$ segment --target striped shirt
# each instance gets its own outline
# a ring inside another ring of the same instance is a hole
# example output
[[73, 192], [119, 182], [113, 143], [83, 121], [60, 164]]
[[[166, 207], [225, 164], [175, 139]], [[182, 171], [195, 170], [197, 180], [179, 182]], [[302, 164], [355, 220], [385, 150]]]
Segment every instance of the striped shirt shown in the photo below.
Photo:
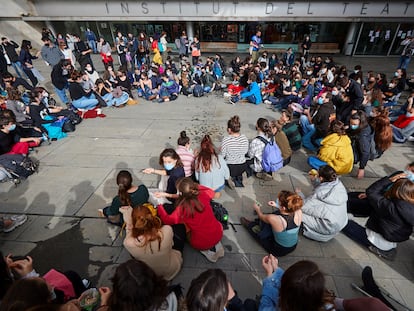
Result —
[[238, 136], [228, 136], [223, 139], [221, 146], [221, 153], [227, 164], [242, 164], [246, 162], [246, 154], [248, 150], [249, 144], [247, 137], [242, 134]]
[[187, 177], [191, 176], [194, 170], [194, 165], [195, 157], [192, 151], [190, 151], [184, 146], [178, 146], [176, 150], [176, 151], [180, 158], [184, 168], [185, 176]]

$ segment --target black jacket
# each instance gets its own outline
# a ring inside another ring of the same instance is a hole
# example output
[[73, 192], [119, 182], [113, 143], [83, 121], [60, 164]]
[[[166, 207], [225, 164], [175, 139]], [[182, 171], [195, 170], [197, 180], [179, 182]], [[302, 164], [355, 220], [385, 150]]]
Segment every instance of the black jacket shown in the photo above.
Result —
[[15, 63], [15, 62], [19, 61], [19, 56], [16, 51], [16, 47], [17, 49], [19, 46], [18, 44], [13, 41], [11, 41], [6, 44], [2, 44], [11, 62]]
[[359, 130], [349, 130], [349, 135], [351, 139], [354, 157], [354, 164], [359, 163], [359, 168], [364, 169], [367, 163], [370, 158], [371, 145], [372, 139], [374, 132], [370, 125], [369, 125], [363, 129]]
[[351, 79], [350, 84], [347, 90], [346, 91], [346, 95], [348, 95], [350, 99], [350, 103], [352, 106], [352, 110], [364, 110], [363, 103], [364, 97], [361, 85], [357, 82]]
[[312, 121], [315, 127], [315, 132], [314, 137], [317, 138], [322, 138], [328, 135], [330, 124], [330, 118], [329, 120], [330, 115], [335, 113], [335, 110], [332, 103], [328, 102], [323, 104], [319, 106], [317, 113], [313, 116]]
[[68, 74], [66, 75], [63, 74], [63, 71], [62, 67], [60, 63], [56, 64], [58, 65], [53, 66], [53, 68], [51, 74], [51, 79], [52, 83], [56, 88], [60, 90], [64, 89], [68, 82]]
[[387, 189], [392, 183], [389, 179], [389, 177], [385, 177], [372, 184], [366, 191], [367, 197], [372, 208], [371, 214], [366, 224], [366, 227], [382, 235], [387, 240], [391, 242], [402, 242], [408, 240], [413, 231], [414, 221], [414, 205], [406, 201], [394, 199], [388, 199], [384, 197], [384, 189]]

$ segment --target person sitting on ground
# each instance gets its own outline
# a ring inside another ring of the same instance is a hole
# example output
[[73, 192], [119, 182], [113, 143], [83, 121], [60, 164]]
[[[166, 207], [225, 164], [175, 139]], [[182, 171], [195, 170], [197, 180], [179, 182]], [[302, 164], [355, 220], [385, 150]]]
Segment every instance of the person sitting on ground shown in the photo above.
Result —
[[185, 177], [177, 181], [177, 188], [180, 194], [176, 202], [176, 207], [172, 214], [168, 214], [163, 205], [157, 207], [158, 214], [164, 224], [169, 225], [184, 224], [187, 230], [187, 237], [191, 246], [195, 249], [200, 251], [210, 262], [216, 262], [219, 258], [224, 256], [224, 249], [221, 243], [223, 232], [223, 226], [214, 216], [210, 203], [214, 196], [214, 192], [211, 188], [196, 184], [191, 178]]
[[203, 272], [191, 281], [190, 287], [186, 296], [186, 306], [188, 311], [226, 310], [233, 311], [250, 311], [257, 310], [256, 301], [247, 298], [244, 303], [237, 295], [237, 293], [228, 279], [225, 273], [220, 269], [210, 269]]
[[245, 173], [247, 168], [246, 159], [245, 155], [248, 152], [249, 144], [247, 137], [243, 134], [240, 133], [240, 129], [241, 125], [239, 116], [236, 115], [229, 119], [227, 123], [227, 130], [228, 136], [224, 137], [221, 146], [220, 150], [223, 157], [225, 159], [229, 169], [231, 178], [228, 179], [229, 186], [233, 187], [243, 187], [243, 173]]
[[128, 102], [129, 98], [129, 97], [128, 93], [119, 89], [114, 90], [109, 83], [106, 82], [102, 79], [100, 78], [96, 80], [96, 91], [98, 95], [102, 97], [108, 107], [119, 107], [126, 104]]
[[123, 218], [121, 212], [119, 211], [120, 207], [124, 206], [128, 206], [135, 207], [142, 204], [148, 202], [149, 196], [148, 190], [145, 185], [136, 186], [132, 184], [133, 179], [131, 173], [125, 170], [121, 170], [117, 175], [116, 180], [118, 187], [118, 195], [114, 197], [110, 206], [97, 210], [101, 215], [106, 217], [108, 222], [115, 225], [123, 225]]
[[288, 254], [295, 250], [298, 242], [298, 236], [299, 230], [302, 220], [302, 213], [301, 209], [303, 205], [303, 199], [298, 195], [289, 191], [282, 190], [275, 201], [269, 201], [268, 205], [276, 209], [274, 212], [269, 214], [265, 214], [261, 211], [261, 207], [260, 203], [254, 203], [253, 207], [259, 217], [253, 221], [251, 221], [244, 217], [240, 217], [240, 222], [248, 231], [255, 240], [268, 252], [276, 256], [283, 256]]
[[87, 92], [83, 89], [82, 82], [82, 73], [76, 70], [74, 70], [71, 75], [71, 81], [69, 85], [69, 89], [70, 95], [72, 99], [72, 105], [77, 109], [88, 110], [92, 110], [98, 105], [98, 101], [92, 91]]
[[349, 128], [348, 133], [351, 139], [352, 149], [353, 149], [354, 163], [355, 164], [359, 163], [359, 167], [358, 171], [357, 178], [360, 179], [364, 178], [365, 171], [364, 169], [371, 157], [371, 147], [376, 147], [370, 145], [376, 143], [373, 140], [374, 132], [372, 128], [368, 122], [365, 112], [360, 110], [355, 113], [351, 115]]
[[257, 82], [256, 83], [257, 78], [255, 74], [254, 73], [250, 73], [247, 81], [248, 87], [240, 92], [240, 96], [237, 95], [230, 98], [230, 101], [233, 105], [241, 99], [245, 99], [250, 103], [256, 104], [257, 105], [261, 103], [262, 103], [262, 98], [260, 88]]
[[[273, 179], [271, 172], [265, 172], [262, 166], [263, 153], [266, 145], [273, 137], [272, 134], [272, 130], [269, 123], [267, 119], [259, 118], [256, 124], [256, 129], [259, 135], [251, 141], [247, 155], [248, 159], [247, 162], [251, 170], [255, 173], [257, 178], [262, 179], [268, 181]], [[281, 162], [283, 160], [279, 149], [280, 158]]]
[[169, 78], [167, 74], [162, 74], [161, 77], [162, 81], [163, 81], [160, 88], [159, 93], [157, 96], [158, 100], [158, 102], [166, 102], [176, 100], [178, 96], [179, 92], [179, 85], [173, 80]]
[[[365, 228], [353, 221], [349, 221], [348, 225], [341, 231], [350, 238], [363, 246], [367, 247], [370, 251], [382, 258], [389, 260], [394, 260], [397, 252], [397, 243], [409, 240], [413, 232], [414, 218], [414, 182], [407, 178], [407, 174], [403, 172], [391, 176], [387, 176], [379, 180], [366, 189], [366, 194], [371, 210], [370, 215], [366, 224]], [[357, 214], [359, 212], [351, 207]]]
[[[327, 165], [319, 168], [318, 173], [319, 184], [310, 196], [306, 198], [302, 209], [303, 235], [308, 238], [322, 242], [327, 242], [336, 236], [346, 225], [348, 221], [347, 210], [347, 203], [348, 197], [347, 192], [343, 184], [338, 178], [336, 173], [332, 167]], [[299, 189], [296, 189], [296, 192], [302, 195]]]
[[89, 79], [90, 80], [91, 80], [93, 84], [95, 84], [97, 79], [99, 79], [100, 78], [98, 72], [93, 68], [91, 64], [87, 63], [89, 64], [86, 64], [85, 70], [84, 72], [88, 75]]
[[99, 311], [147, 310], [160, 311], [164, 310], [173, 311], [177, 311], [178, 299], [177, 294], [168, 288], [168, 282], [163, 278], [155, 273], [148, 265], [141, 261], [133, 259], [131, 259], [118, 266], [112, 279], [112, 290], [108, 287], [102, 287], [98, 289], [101, 297]]
[[149, 203], [145, 203], [134, 208], [130, 206], [123, 206], [120, 210], [123, 215], [126, 231], [126, 235], [123, 244], [132, 257], [136, 259], [144, 262], [153, 269], [155, 273], [168, 281], [172, 280], [180, 270], [183, 261], [182, 254], [186, 235], [185, 226], [175, 225], [176, 230], [168, 225], [162, 225], [161, 221], [154, 206]]
[[400, 143], [404, 143], [407, 141], [414, 141], [413, 134], [414, 136], [414, 109], [413, 100], [407, 104], [407, 110], [406, 114], [400, 115], [396, 121], [392, 124], [393, 137], [394, 141]]
[[382, 154], [392, 146], [393, 134], [392, 128], [390, 122], [388, 108], [379, 107], [373, 109], [371, 113], [371, 117], [369, 122], [374, 131], [374, 136], [375, 150], [371, 149], [375, 154], [372, 155], [373, 158], [378, 158], [382, 156]]
[[19, 90], [14, 88], [8, 88], [7, 91], [7, 95], [6, 108], [12, 110], [16, 118], [16, 122], [20, 124], [27, 125], [29, 125], [33, 123], [29, 116], [27, 112], [28, 112], [27, 106], [23, 102], [21, 94]]
[[185, 177], [192, 177], [194, 173], [195, 155], [193, 151], [190, 146], [191, 146], [191, 142], [189, 137], [187, 136], [186, 131], [180, 131], [180, 136], [177, 141], [177, 145], [176, 152], [179, 156], [183, 165], [183, 166], [185, 173]]
[[286, 135], [282, 130], [282, 125], [279, 121], [273, 120], [271, 123], [272, 133], [274, 137], [274, 139], [280, 150], [282, 155], [283, 161], [283, 166], [285, 166], [289, 164], [291, 159], [292, 154], [292, 150], [290, 146], [289, 141]]
[[312, 156], [308, 157], [308, 164], [313, 168], [318, 170], [321, 166], [328, 165], [332, 167], [337, 174], [347, 174], [352, 171], [354, 160], [352, 147], [350, 138], [346, 134], [343, 122], [335, 120], [331, 123], [330, 130], [330, 134], [323, 139], [317, 156]]
[[200, 78], [202, 83], [204, 92], [207, 93], [214, 91], [217, 82], [212, 72], [211, 66], [207, 65], [201, 68], [201, 74]]
[[297, 123], [296, 123], [292, 121], [293, 117], [292, 113], [288, 110], [285, 109], [281, 111], [281, 115], [279, 120], [278, 121], [282, 126], [282, 130], [286, 135], [288, 139], [292, 151], [296, 151], [300, 149], [302, 144], [302, 139]]
[[214, 145], [209, 135], [205, 135], [202, 140], [200, 144], [200, 150], [196, 158], [195, 163], [195, 176], [196, 180], [198, 180], [200, 184], [211, 189], [215, 192], [214, 198], [218, 198], [221, 196], [221, 192], [224, 188], [226, 180], [230, 179], [230, 172], [228, 167], [222, 155], [216, 153]]
[[142, 72], [141, 74], [141, 78], [138, 83], [139, 87], [138, 88], [138, 95], [142, 95], [146, 100], [152, 100], [156, 98], [156, 91], [154, 87], [153, 86], [152, 81], [148, 76], [147, 72]]
[[350, 299], [346, 299], [336, 298], [331, 292], [326, 289], [326, 283], [325, 278], [316, 263], [306, 260], [302, 260], [297, 262], [291, 266], [285, 271], [279, 267], [279, 263], [277, 258], [271, 255], [267, 255], [262, 258], [262, 263], [266, 276], [263, 281], [262, 293], [259, 306], [259, 311], [272, 310], [279, 310], [283, 311], [300, 310], [316, 311], [321, 310], [354, 311], [386, 311], [390, 309], [378, 299], [373, 297], [365, 297]]
[[170, 214], [174, 209], [174, 205], [175, 201], [178, 197], [176, 183], [178, 179], [185, 176], [183, 164], [179, 156], [174, 149], [168, 148], [162, 151], [159, 157], [159, 165], [163, 167], [162, 169], [148, 168], [144, 169], [142, 173], [149, 174], [156, 174], [161, 176], [161, 180], [158, 187], [157, 191], [153, 194], [155, 198], [165, 198], [173, 204], [168, 203], [164, 204]]
[[21, 137], [16, 131], [16, 121], [14, 115], [11, 111], [7, 111], [11, 113], [8, 115], [3, 114], [5, 113], [0, 114], [0, 154], [17, 154], [28, 155], [29, 151], [29, 148], [31, 148], [39, 146], [43, 139], [39, 137]]

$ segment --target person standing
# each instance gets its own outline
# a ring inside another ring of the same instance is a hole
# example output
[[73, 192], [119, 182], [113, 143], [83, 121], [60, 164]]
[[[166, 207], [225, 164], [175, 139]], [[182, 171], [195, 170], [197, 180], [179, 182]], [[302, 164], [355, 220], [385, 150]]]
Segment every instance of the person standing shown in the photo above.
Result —
[[164, 65], [165, 64], [168, 54], [167, 45], [168, 43], [166, 39], [167, 34], [164, 30], [161, 34], [160, 38], [159, 47], [160, 52], [162, 57], [162, 61]]
[[25, 73], [29, 78], [34, 88], [38, 84], [39, 80], [38, 79], [35, 75], [33, 71], [34, 71], [34, 67], [31, 60], [39, 58], [37, 57], [39, 56], [33, 56], [30, 52], [31, 47], [32, 49], [31, 42], [27, 40], [23, 40], [21, 45], [21, 49], [19, 57], [19, 61], [20, 61], [23, 67], [23, 70]]
[[63, 104], [67, 105], [69, 104], [69, 100], [66, 94], [66, 90], [68, 90], [68, 77], [70, 76], [70, 72], [73, 67], [72, 66], [70, 60], [61, 60], [60, 63], [54, 66], [51, 73], [51, 81], [54, 87], [54, 89], [57, 94], [61, 100]]
[[127, 38], [128, 42], [127, 40], [128, 52], [130, 53], [132, 70], [132, 72], [137, 63], [137, 58], [136, 60], [138, 48], [138, 41], [136, 37], [131, 33], [128, 33]]
[[64, 55], [57, 46], [52, 42], [48, 36], [45, 36], [41, 38], [44, 43], [44, 45], [41, 49], [41, 56], [43, 60], [47, 63], [47, 65], [52, 67], [59, 63], [60, 61], [66, 57]]
[[105, 41], [105, 39], [101, 37], [99, 42], [97, 48], [100, 53], [105, 69], [109, 68], [107, 67], [109, 66], [113, 67], [113, 61], [112, 54], [111, 56], [112, 51], [111, 47], [109, 43]]
[[80, 40], [79, 36], [75, 35], [74, 34], [75, 39], [74, 48], [74, 52], [76, 59], [80, 65], [81, 67], [81, 71], [85, 71], [86, 64], [91, 64], [93, 68], [94, 67], [90, 54], [92, 51], [92, 49], [86, 45], [83, 41]]
[[188, 45], [189, 43], [187, 35], [185, 31], [182, 31], [182, 32], [181, 36], [179, 40], [180, 40], [179, 53], [181, 59], [184, 56], [188, 57]]
[[200, 44], [200, 42], [197, 36], [195, 36], [191, 45], [192, 63], [194, 67], [197, 64], [198, 60], [201, 55]]
[[302, 48], [302, 53], [305, 60], [306, 63], [308, 61], [309, 53], [312, 43], [309, 36], [307, 35], [304, 40], [301, 46]]
[[19, 57], [16, 51], [16, 50], [19, 46], [18, 44], [13, 41], [9, 41], [7, 37], [2, 37], [2, 43], [1, 45], [4, 56], [8, 64], [12, 66], [16, 72], [17, 75], [21, 78], [22, 78], [22, 74], [23, 70], [22, 66], [19, 60]]
[[86, 40], [87, 41], [89, 46], [93, 51], [94, 54], [97, 54], [97, 38], [94, 32], [87, 28], [85, 32], [85, 36]]
[[252, 61], [254, 63], [258, 60], [259, 56], [259, 52], [262, 42], [261, 36], [261, 32], [259, 29], [254, 36], [253, 35], [250, 42]]
[[401, 46], [404, 46], [402, 53], [399, 60], [398, 69], [407, 69], [408, 66], [410, 62], [411, 58], [414, 52], [414, 38], [410, 36], [409, 35], [406, 39], [401, 42]]

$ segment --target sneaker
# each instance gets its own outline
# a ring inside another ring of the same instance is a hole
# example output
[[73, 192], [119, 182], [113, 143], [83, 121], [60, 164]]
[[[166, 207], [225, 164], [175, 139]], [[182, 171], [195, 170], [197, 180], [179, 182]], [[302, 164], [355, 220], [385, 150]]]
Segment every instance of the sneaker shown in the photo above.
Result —
[[264, 104], [268, 105], [272, 105], [272, 102], [269, 100], [264, 100]]
[[260, 179], [262, 179], [266, 181], [269, 181], [273, 179], [272, 176], [264, 172], [258, 172], [260, 173], [256, 173], [256, 177]]
[[395, 259], [397, 252], [396, 248], [390, 249], [392, 250], [386, 251], [382, 250], [373, 245], [372, 245], [367, 248], [372, 252], [381, 258], [392, 261]]
[[10, 220], [11, 222], [9, 226], [3, 228], [3, 232], [6, 233], [8, 233], [12, 231], [23, 224], [27, 221], [27, 216], [25, 215], [13, 215], [8, 218], [4, 219], [6, 220]]
[[412, 142], [414, 141], [414, 136], [411, 136], [407, 138], [407, 141]]
[[215, 251], [209, 250], [200, 251], [209, 261], [214, 263], [217, 262], [218, 259], [224, 256], [224, 249], [221, 243], [222, 242], [220, 242], [215, 245]]
[[229, 188], [234, 190], [236, 186], [232, 178], [230, 177], [227, 181]]
[[240, 220], [240, 222], [242, 226], [247, 228], [251, 222], [251, 221], [244, 217], [241, 217]]
[[82, 279], [82, 282], [85, 288], [88, 289], [89, 289], [89, 288], [91, 284], [91, 282], [87, 279]]

